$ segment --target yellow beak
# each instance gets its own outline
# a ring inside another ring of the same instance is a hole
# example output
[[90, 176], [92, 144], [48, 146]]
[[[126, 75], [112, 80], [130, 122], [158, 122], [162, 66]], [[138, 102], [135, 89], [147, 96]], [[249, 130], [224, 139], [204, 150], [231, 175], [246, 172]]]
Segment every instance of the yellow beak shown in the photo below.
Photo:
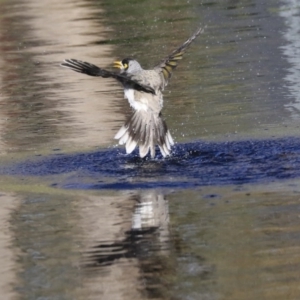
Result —
[[122, 63], [122, 61], [115, 61], [113, 67], [121, 69], [124, 69], [124, 67]]

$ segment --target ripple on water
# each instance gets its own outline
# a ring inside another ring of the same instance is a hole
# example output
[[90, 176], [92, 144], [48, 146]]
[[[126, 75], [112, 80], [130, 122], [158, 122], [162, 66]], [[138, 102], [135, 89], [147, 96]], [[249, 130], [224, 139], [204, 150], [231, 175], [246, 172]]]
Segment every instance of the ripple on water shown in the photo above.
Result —
[[219, 142], [198, 142], [183, 144], [176, 144], [171, 158], [163, 159], [158, 152], [156, 159], [140, 159], [137, 152], [131, 155], [124, 154], [124, 149], [110, 149], [94, 152], [74, 154], [55, 154], [45, 157], [39, 157], [0, 169], [1, 174], [34, 176], [67, 175], [61, 183], [53, 183], [54, 186], [72, 189], [119, 189], [154, 188], [160, 187], [167, 188], [189, 188], [207, 185], [241, 184], [296, 178], [300, 176], [300, 138], [285, 138], [281, 139]]

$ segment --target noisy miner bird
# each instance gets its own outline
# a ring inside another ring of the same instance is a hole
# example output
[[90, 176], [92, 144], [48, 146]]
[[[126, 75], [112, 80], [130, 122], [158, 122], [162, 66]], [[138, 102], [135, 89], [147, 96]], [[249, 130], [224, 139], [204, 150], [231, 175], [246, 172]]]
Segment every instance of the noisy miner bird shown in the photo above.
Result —
[[203, 30], [199, 27], [193, 35], [151, 70], [144, 70], [138, 62], [131, 58], [126, 58], [121, 61], [116, 61], [113, 66], [120, 69], [120, 73], [115, 73], [98, 67], [92, 64], [74, 59], [66, 59], [62, 64], [63, 67], [67, 67], [74, 71], [92, 76], [98, 76], [106, 78], [113, 78], [119, 81], [124, 87], [124, 95], [128, 100], [131, 107], [133, 108], [134, 112], [116, 134], [114, 138], [119, 140], [120, 145], [125, 144], [127, 154], [131, 153], [139, 145], [139, 154], [141, 158], [145, 157], [150, 150], [151, 157], [155, 158], [155, 146], [158, 144], [161, 154], [165, 157], [171, 154], [171, 148], [174, 144], [173, 139], [162, 116], [161, 111], [163, 107], [163, 97], [162, 93], [170, 78], [173, 70], [177, 67], [178, 61], [182, 59], [184, 53], [188, 47]]

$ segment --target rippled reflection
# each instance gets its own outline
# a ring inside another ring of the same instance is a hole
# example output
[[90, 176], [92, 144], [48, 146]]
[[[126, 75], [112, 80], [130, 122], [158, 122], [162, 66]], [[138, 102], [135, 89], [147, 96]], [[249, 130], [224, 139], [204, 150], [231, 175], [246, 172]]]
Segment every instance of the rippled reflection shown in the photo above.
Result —
[[142, 258], [147, 256], [151, 250], [155, 250], [157, 254], [163, 253], [163, 250], [168, 250], [168, 222], [169, 218], [168, 211], [168, 204], [166, 199], [159, 193], [154, 190], [150, 190], [134, 194], [129, 196], [127, 201], [133, 202], [135, 205], [132, 220], [132, 224], [130, 229], [124, 232], [124, 238], [115, 242], [109, 243], [106, 241], [99, 242], [99, 245], [95, 246], [95, 250], [86, 253], [90, 254], [84, 264], [89, 267], [94, 267], [114, 264], [118, 259], [125, 258]]
[[108, 45], [96, 46], [93, 42], [99, 39], [106, 39], [111, 30], [102, 26], [100, 20], [93, 17], [101, 8], [85, 6], [83, 1], [72, 2], [64, 1], [40, 1], [31, 0], [24, 2], [15, 1], [15, 5], [5, 2], [1, 2], [1, 9], [7, 13], [0, 19], [1, 56], [0, 61], [1, 68], [0, 75], [1, 89], [0, 102], [2, 118], [0, 123], [1, 131], [2, 151], [38, 151], [62, 147], [78, 146], [91, 147], [102, 145], [112, 144], [115, 131], [122, 117], [116, 109], [115, 96], [113, 91], [117, 85], [108, 80], [93, 80], [72, 74], [60, 67], [60, 63], [67, 57], [74, 57], [85, 58], [104, 66], [109, 64], [114, 60], [110, 54], [112, 47]]
[[300, 103], [300, 71], [299, 67], [300, 63], [300, 42], [298, 38], [300, 25], [299, 14], [299, 5], [298, 1], [290, 0], [286, 0], [282, 2], [280, 14], [284, 19], [287, 26], [285, 32], [282, 34], [288, 43], [282, 47], [285, 57], [289, 63], [288, 73], [285, 77], [286, 83], [290, 92], [292, 95], [292, 101], [285, 106], [292, 112], [292, 117], [299, 121]]
[[1, 266], [0, 279], [0, 287], [1, 297], [4, 299], [17, 299], [18, 295], [15, 289], [16, 286], [19, 281], [18, 274], [18, 270], [20, 270], [18, 266], [17, 259], [19, 257], [20, 253], [19, 249], [15, 247], [14, 221], [12, 216], [13, 212], [19, 208], [20, 203], [20, 199], [15, 194], [7, 193], [0, 193], [0, 225], [1, 229], [0, 240], [0, 262]]
[[[289, 132], [293, 132], [295, 124], [290, 122], [290, 114], [283, 105], [291, 102], [287, 87], [282, 84], [286, 74], [285, 62], [282, 58], [281, 48], [285, 43], [280, 33], [282, 19], [272, 12], [277, 6], [272, 2], [267, 9], [255, 0], [245, 3], [193, 1], [184, 5], [169, 1], [164, 4], [147, 2], [135, 3], [120, 1], [67, 1], [16, 1], [12, 2], [1, 2], [2, 16], [0, 30], [1, 47], [0, 70], [1, 93], [0, 97], [1, 115], [0, 126], [1, 130], [0, 145], [3, 153], [8, 152], [28, 153], [63, 148], [67, 150], [89, 149], [98, 146], [115, 146], [113, 136], [130, 111], [128, 104], [123, 98], [122, 88], [112, 80], [86, 77], [58, 67], [64, 58], [75, 58], [89, 61], [104, 67], [110, 67], [113, 60], [132, 55], [139, 60], [145, 68], [151, 68], [180, 43], [200, 24], [208, 25], [205, 32], [189, 50], [177, 69], [165, 93], [164, 115], [169, 124], [176, 141], [180, 142], [203, 138], [218, 139], [249, 136], [258, 137], [280, 136], [285, 135], [285, 123], [293, 127]], [[138, 19], [144, 11], [143, 20]], [[285, 38], [290, 39], [288, 33]]]
[[[110, 199], [113, 201], [118, 201], [118, 203], [111, 202], [115, 208], [119, 213], [112, 216], [112, 220], [105, 218], [106, 226], [85, 227], [89, 232], [95, 232], [92, 234], [93, 240], [86, 240], [86, 243], [91, 245], [84, 252], [82, 266], [89, 275], [88, 285], [91, 279], [95, 284], [91, 289], [99, 291], [103, 296], [116, 298], [121, 297], [128, 299], [137, 299], [157, 297], [163, 297], [167, 292], [164, 284], [167, 274], [172, 272], [172, 268], [169, 264], [169, 224], [168, 203], [162, 193], [154, 190], [122, 193], [122, 198]], [[114, 238], [107, 231], [109, 225], [115, 227], [118, 231]], [[108, 288], [109, 292], [103, 287], [106, 283], [110, 285], [115, 281], [114, 288]], [[89, 213], [99, 217], [97, 210]], [[102, 286], [98, 285], [101, 281]]]
[[[39, 299], [195, 299], [266, 300], [299, 299], [299, 247], [300, 213], [298, 94], [299, 89], [298, 54], [299, 9], [296, 1], [216, 0], [192, 1], [52, 0], [2, 0], [0, 5], [0, 138], [1, 172], [0, 176], [1, 226], [0, 246], [2, 267], [0, 290], [2, 298]], [[114, 81], [86, 77], [63, 69], [59, 65], [64, 58], [78, 58], [109, 68], [112, 61], [130, 56], [137, 58], [145, 68], [150, 68], [190, 35], [201, 24], [207, 25], [205, 33], [195, 42], [179, 65], [165, 93], [164, 114], [177, 143], [172, 158], [142, 161], [134, 155], [126, 156], [123, 149], [111, 149], [115, 144], [112, 138], [130, 111], [121, 89]]]
[[[298, 180], [283, 185], [207, 187], [200, 190], [184, 190], [166, 194], [157, 190], [109, 192], [105, 194], [98, 192], [59, 194], [31, 193], [15, 195], [21, 205], [9, 208], [9, 217], [13, 222], [12, 231], [7, 231], [7, 217], [2, 220], [7, 236], [2, 236], [3, 266], [9, 269], [0, 291], [6, 292], [10, 281], [22, 294], [22, 299], [44, 297], [57, 297], [75, 299], [160, 299], [217, 299], [221, 294], [224, 299], [246, 299], [250, 298], [282, 300], [289, 294], [295, 295], [295, 300], [299, 295], [299, 276], [298, 272], [300, 240], [297, 233], [300, 227], [299, 215], [300, 207], [299, 199], [300, 187]], [[10, 250], [12, 245], [22, 250], [16, 255]]]

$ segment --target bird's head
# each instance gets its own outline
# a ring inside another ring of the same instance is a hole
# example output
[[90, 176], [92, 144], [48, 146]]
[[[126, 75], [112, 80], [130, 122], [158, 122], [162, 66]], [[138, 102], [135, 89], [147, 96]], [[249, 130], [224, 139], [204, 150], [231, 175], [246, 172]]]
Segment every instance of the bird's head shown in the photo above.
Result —
[[123, 72], [132, 73], [136, 71], [138, 71], [142, 70], [142, 68], [139, 63], [135, 60], [131, 58], [126, 58], [121, 61], [115, 61], [114, 63], [114, 67], [119, 68], [121, 73]]

